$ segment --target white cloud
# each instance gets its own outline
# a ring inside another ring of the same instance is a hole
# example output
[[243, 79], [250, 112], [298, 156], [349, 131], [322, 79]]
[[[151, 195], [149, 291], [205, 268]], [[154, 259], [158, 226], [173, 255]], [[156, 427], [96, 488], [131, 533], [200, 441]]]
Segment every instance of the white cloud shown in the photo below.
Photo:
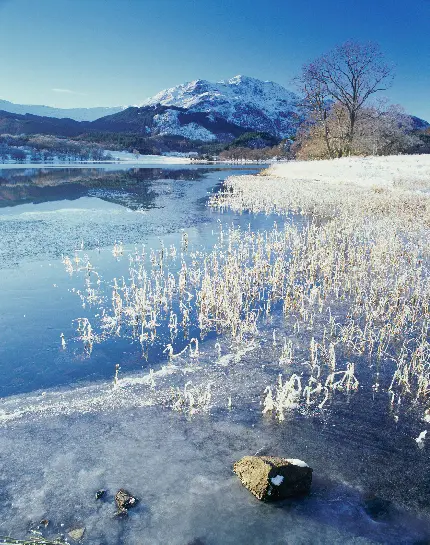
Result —
[[85, 93], [77, 92], [69, 89], [57, 88], [53, 88], [52, 91], [59, 93], [71, 94], [78, 95], [82, 95], [82, 96], [86, 95]]

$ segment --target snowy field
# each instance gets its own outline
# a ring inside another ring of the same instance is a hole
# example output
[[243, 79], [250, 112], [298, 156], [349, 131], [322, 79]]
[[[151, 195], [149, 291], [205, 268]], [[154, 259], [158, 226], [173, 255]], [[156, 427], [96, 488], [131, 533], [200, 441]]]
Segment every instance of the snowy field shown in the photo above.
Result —
[[385, 187], [418, 187], [422, 185], [430, 185], [430, 155], [398, 155], [400, 156], [351, 158], [344, 158], [331, 160], [309, 161], [293, 161], [271, 165], [267, 171], [268, 175], [289, 179], [298, 180], [317, 181], [321, 183], [336, 183], [357, 185], [370, 188], [374, 186]]

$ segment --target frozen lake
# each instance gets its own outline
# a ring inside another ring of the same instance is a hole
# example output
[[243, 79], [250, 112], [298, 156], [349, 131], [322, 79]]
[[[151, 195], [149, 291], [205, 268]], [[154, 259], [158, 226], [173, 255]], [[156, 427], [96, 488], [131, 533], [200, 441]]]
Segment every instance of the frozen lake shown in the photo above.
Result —
[[[168, 166], [161, 168], [0, 169], [0, 534], [23, 538], [44, 518], [51, 522], [43, 532], [50, 538], [77, 528], [86, 528], [82, 542], [97, 545], [168, 544], [177, 545], [352, 543], [423, 544], [429, 542], [430, 465], [427, 447], [420, 450], [414, 440], [424, 427], [413, 410], [407, 410], [397, 422], [389, 413], [383, 393], [360, 390], [349, 399], [340, 394], [329, 408], [312, 414], [297, 411], [280, 423], [261, 415], [261, 397], [266, 385], [277, 378], [282, 335], [293, 337], [292, 329], [276, 313], [262, 321], [253, 343], [232, 343], [227, 336], [211, 333], [202, 340], [198, 359], [185, 356], [168, 366], [164, 349], [169, 335], [167, 323], [145, 359], [140, 345], [132, 335], [112, 335], [86, 350], [77, 332], [77, 318], [87, 318], [100, 332], [100, 309], [110, 301], [113, 278], [128, 278], [130, 257], [145, 252], [147, 261], [161, 248], [181, 247], [185, 232], [190, 253], [212, 250], [220, 231], [231, 225], [253, 230], [270, 228], [275, 218], [252, 214], [218, 213], [207, 208], [207, 198], [229, 174], [257, 172], [249, 167]], [[270, 506], [259, 502], [244, 489], [230, 469], [235, 459], [258, 452], [305, 460], [315, 471], [311, 496]], [[214, 408], [207, 414], [185, 415], [165, 407], [172, 388], [183, 388], [188, 381], [197, 386], [211, 383]], [[83, 296], [87, 271], [68, 273], [62, 260], [65, 255], [91, 263], [100, 280], [94, 305]], [[123, 486], [140, 498], [139, 506], [125, 520], [114, 518], [113, 494]], [[120, 389], [111, 388], [116, 364], [120, 364]], [[106, 501], [95, 501], [96, 490], [107, 489]], [[175, 354], [187, 346], [185, 338], [174, 342]], [[179, 259], [171, 258], [171, 273], [180, 269]], [[192, 322], [190, 336], [199, 336], [198, 328]], [[148, 381], [148, 369], [154, 370], [153, 383]], [[291, 221], [306, 222], [306, 218], [292, 217]]]
[[[28, 170], [0, 171], [0, 268], [2, 281], [0, 307], [0, 326], [5, 340], [0, 347], [0, 357], [3, 380], [0, 386], [0, 396], [73, 383], [80, 380], [112, 377], [115, 359], [130, 351], [128, 340], [111, 343], [96, 350], [84, 362], [79, 352], [61, 350], [60, 333], [69, 339], [76, 335], [75, 319], [87, 314], [73, 290], [82, 288], [82, 280], [66, 275], [61, 255], [72, 255], [77, 250], [99, 268], [107, 279], [128, 274], [128, 259], [114, 257], [111, 252], [115, 241], [122, 241], [125, 254], [137, 247], [158, 248], [162, 239], [167, 246], [179, 242], [185, 229], [191, 244], [198, 248], [213, 245], [220, 215], [206, 208], [207, 194], [233, 170], [189, 167], [169, 168], [144, 168], [114, 171], [100, 169]], [[246, 226], [250, 218], [227, 213], [222, 220]], [[134, 365], [132, 353], [128, 354], [130, 368], [142, 368], [141, 357], [137, 350]], [[270, 224], [265, 218], [260, 218], [259, 226]]]

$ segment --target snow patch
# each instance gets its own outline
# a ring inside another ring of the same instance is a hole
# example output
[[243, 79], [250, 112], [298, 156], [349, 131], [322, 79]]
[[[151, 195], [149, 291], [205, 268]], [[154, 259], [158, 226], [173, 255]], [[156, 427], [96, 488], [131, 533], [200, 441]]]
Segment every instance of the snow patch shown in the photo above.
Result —
[[426, 438], [427, 430], [423, 430], [415, 440], [419, 448], [424, 448], [424, 442]]
[[182, 126], [178, 118], [180, 112], [176, 110], [168, 110], [162, 114], [158, 114], [154, 116], [154, 121], [156, 132], [161, 135], [166, 134], [183, 136], [194, 140], [211, 141], [216, 140], [216, 136], [210, 131], [198, 124], [193, 122], [183, 125]]
[[176, 155], [163, 156], [159, 155], [136, 155], [132, 153], [124, 151], [116, 151], [106, 150], [106, 153], [109, 153], [113, 158], [115, 160], [126, 163], [141, 164], [187, 164], [191, 163], [190, 158]]
[[280, 486], [284, 480], [284, 478], [282, 475], [278, 475], [270, 479], [273, 485], [278, 486]]
[[299, 459], [287, 459], [288, 462], [293, 465], [300, 467], [310, 467], [305, 462]]

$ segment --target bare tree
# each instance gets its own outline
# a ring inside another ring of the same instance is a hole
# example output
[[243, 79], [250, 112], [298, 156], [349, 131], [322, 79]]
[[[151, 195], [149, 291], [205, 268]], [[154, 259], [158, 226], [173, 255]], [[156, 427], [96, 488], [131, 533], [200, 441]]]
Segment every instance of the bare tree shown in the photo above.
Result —
[[360, 154], [367, 155], [386, 155], [407, 152], [415, 146], [419, 145], [419, 138], [413, 132], [413, 125], [411, 117], [405, 114], [404, 110], [398, 105], [388, 105], [383, 102], [368, 108], [363, 108], [362, 113], [357, 124], [356, 136], [354, 138], [354, 149], [358, 150]]
[[361, 111], [370, 97], [379, 91], [386, 90], [392, 83], [392, 67], [384, 62], [383, 56], [378, 45], [372, 43], [362, 44], [352, 41], [348, 41], [312, 62], [303, 66], [302, 73], [297, 82], [304, 96], [305, 106], [311, 111], [315, 121], [321, 123], [324, 129], [324, 137], [329, 157], [339, 156], [331, 145], [330, 130], [328, 121], [332, 104], [337, 103], [347, 112], [348, 120], [345, 137], [345, 146], [342, 146], [342, 153], [351, 153], [357, 122]]

